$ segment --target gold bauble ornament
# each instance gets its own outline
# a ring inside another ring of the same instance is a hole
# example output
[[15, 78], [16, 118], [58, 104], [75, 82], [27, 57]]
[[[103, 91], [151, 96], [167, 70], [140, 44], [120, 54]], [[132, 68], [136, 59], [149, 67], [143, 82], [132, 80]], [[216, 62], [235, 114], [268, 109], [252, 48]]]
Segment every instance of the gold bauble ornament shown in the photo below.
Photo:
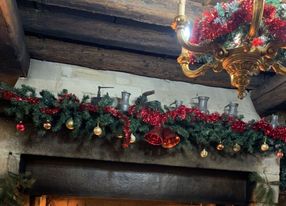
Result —
[[102, 130], [99, 125], [99, 122], [97, 125], [93, 130], [94, 135], [99, 136], [103, 135], [102, 134]]
[[208, 151], [205, 149], [204, 149], [200, 152], [200, 156], [203, 158], [206, 158], [208, 155]]
[[47, 130], [49, 130], [53, 127], [52, 126], [50, 121], [45, 121], [47, 122], [43, 123], [43, 128]]
[[74, 122], [72, 118], [68, 119], [66, 122], [66, 126], [69, 130], [73, 130], [74, 128]]
[[130, 143], [132, 143], [130, 144], [135, 143], [136, 139], [136, 136], [133, 134], [131, 134]]
[[239, 152], [241, 150], [241, 146], [240, 145], [236, 143], [233, 147], [233, 151], [235, 152]]
[[265, 141], [261, 146], [260, 148], [262, 152], [265, 152], [269, 150], [269, 146]]
[[219, 143], [216, 148], [218, 151], [222, 151], [224, 149], [224, 145], [221, 143]]

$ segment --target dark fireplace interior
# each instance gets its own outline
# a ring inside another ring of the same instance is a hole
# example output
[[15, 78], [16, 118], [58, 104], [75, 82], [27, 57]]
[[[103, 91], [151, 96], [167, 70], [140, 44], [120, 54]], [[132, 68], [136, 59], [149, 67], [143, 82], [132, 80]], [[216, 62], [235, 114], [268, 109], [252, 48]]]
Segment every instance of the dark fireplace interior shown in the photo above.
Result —
[[[46, 201], [45, 205], [50, 206], [70, 206], [68, 205], [81, 206], [97, 205], [104, 206], [129, 206], [170, 205], [174, 206], [187, 205], [247, 205], [250, 201], [251, 185], [248, 180], [248, 173], [244, 172], [239, 172], [180, 167], [176, 167], [146, 164], [139, 164], [105, 161], [51, 157], [44, 156], [22, 155], [21, 158], [20, 168], [21, 172], [30, 171], [36, 179], [36, 183], [31, 192], [31, 206], [37, 205], [36, 202], [41, 197], [46, 197]], [[74, 204], [68, 204], [65, 202], [74, 202]], [[66, 204], [60, 204], [61, 201]]]

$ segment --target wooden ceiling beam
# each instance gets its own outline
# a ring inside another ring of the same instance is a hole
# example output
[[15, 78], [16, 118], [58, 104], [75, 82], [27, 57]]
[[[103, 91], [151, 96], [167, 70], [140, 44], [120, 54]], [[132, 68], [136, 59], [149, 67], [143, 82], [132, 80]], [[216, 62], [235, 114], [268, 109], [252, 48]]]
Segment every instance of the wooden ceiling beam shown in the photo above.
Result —
[[[260, 115], [266, 115], [272, 113], [270, 112], [275, 112], [275, 108], [276, 108], [283, 104], [286, 105], [286, 76], [276, 75], [264, 83], [259, 87], [256, 89], [252, 91], [251, 96], [252, 99], [255, 107], [257, 111]], [[285, 111], [286, 107], [284, 107]]]
[[[27, 36], [27, 45], [29, 49], [31, 57], [37, 59], [82, 66], [94, 69], [116, 71], [157, 78], [161, 79], [172, 80], [218, 87], [231, 88], [229, 77], [225, 72], [217, 73], [210, 71], [203, 76], [194, 79], [190, 79], [184, 76], [179, 66], [174, 58], [166, 58], [134, 53], [126, 51], [102, 48], [87, 45], [65, 42], [62, 41], [32, 36]], [[264, 82], [264, 76], [261, 75], [256, 77], [252, 78], [252, 82], [249, 88], [252, 89]]]
[[19, 76], [25, 76], [27, 73], [29, 67], [29, 63], [30, 59], [26, 48], [23, 30], [21, 22], [20, 23], [16, 1], [14, 0], [2, 0], [0, 3], [0, 80], [11, 84], [15, 82]]
[[[141, 22], [158, 25], [169, 26], [177, 14], [177, 0], [167, 0], [169, 1], [159, 0], [146, 1], [140, 0], [100, 0], [43, 0], [27, 0], [32, 2], [36, 2], [48, 5], [67, 8], [95, 13], [102, 14], [130, 19]], [[186, 5], [186, 9], [188, 17], [195, 18], [202, 10], [204, 4], [213, 3], [217, 2], [214, 0], [187, 0]]]
[[134, 24], [122, 22], [118, 19], [110, 18], [104, 18], [104, 16], [84, 15], [78, 12], [66, 12], [68, 11], [49, 8], [34, 9], [28, 7], [20, 6], [20, 15], [21, 15], [25, 31], [29, 33], [37, 34], [76, 41], [89, 44], [97, 44], [114, 47], [118, 47], [128, 49], [152, 53], [177, 57], [180, 53], [181, 50], [176, 38], [175, 32], [168, 28], [160, 26], [154, 26], [143, 24]]

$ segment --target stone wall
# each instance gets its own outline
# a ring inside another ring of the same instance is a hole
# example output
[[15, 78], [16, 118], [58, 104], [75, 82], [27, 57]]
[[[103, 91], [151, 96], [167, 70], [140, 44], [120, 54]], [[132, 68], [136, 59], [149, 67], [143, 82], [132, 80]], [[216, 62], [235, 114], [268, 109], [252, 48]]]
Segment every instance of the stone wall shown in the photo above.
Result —
[[[187, 145], [180, 148], [169, 151], [157, 149], [143, 148], [138, 144], [134, 144], [127, 150], [123, 150], [120, 145], [120, 140], [115, 138], [110, 140], [98, 139], [94, 139], [90, 141], [73, 140], [63, 137], [50, 136], [43, 138], [38, 137], [28, 131], [24, 134], [16, 135], [15, 126], [15, 122], [3, 117], [0, 120], [0, 162], [2, 166], [0, 169], [0, 175], [3, 175], [7, 169], [17, 171], [20, 157], [21, 154], [43, 155], [50, 156], [114, 161], [147, 164], [151, 164], [224, 170], [240, 171], [265, 173], [270, 181], [279, 181], [279, 163], [274, 156], [264, 158], [260, 157], [250, 156], [239, 158], [221, 157], [214, 152], [204, 159], [200, 158], [199, 152]], [[181, 82], [174, 82], [110, 71], [99, 71], [70, 65], [32, 60], [28, 77], [19, 79], [16, 86], [26, 84], [36, 88], [38, 92], [42, 89], [47, 89], [54, 92], [55, 94], [63, 89], [69, 89], [69, 91], [79, 96], [88, 95], [95, 96], [97, 91], [97, 86], [111, 86], [115, 89], [104, 90], [103, 94], [107, 92], [112, 96], [120, 97], [121, 91], [125, 90], [131, 93], [132, 101], [144, 92], [148, 90], [155, 90], [156, 94], [150, 97], [150, 100], [159, 100], [168, 105], [175, 100], [183, 100], [186, 105], [191, 105], [191, 99], [197, 95], [206, 96], [210, 96], [209, 107], [210, 112], [218, 111], [222, 112], [225, 105], [232, 101], [239, 102], [239, 113], [244, 115], [246, 120], [255, 119], [259, 118], [248, 95], [243, 101], [237, 99], [235, 90], [209, 87]], [[278, 186], [274, 187], [278, 192]]]

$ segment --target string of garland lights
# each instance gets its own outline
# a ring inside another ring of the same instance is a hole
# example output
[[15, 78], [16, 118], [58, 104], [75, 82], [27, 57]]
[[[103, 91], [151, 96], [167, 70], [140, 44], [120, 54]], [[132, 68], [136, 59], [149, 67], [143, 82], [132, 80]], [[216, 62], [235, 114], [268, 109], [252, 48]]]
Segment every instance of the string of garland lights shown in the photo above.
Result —
[[137, 140], [143, 140], [153, 146], [160, 146], [167, 149], [175, 148], [179, 143], [188, 141], [200, 150], [200, 156], [204, 158], [208, 157], [208, 152], [214, 149], [219, 153], [232, 155], [237, 154], [269, 154], [275, 151], [277, 158], [282, 158], [286, 151], [286, 126], [279, 126], [274, 128], [267, 122], [263, 119], [256, 121], [244, 122], [241, 117], [235, 117], [217, 113], [206, 114], [195, 108], [190, 108], [183, 105], [176, 108], [162, 108], [161, 103], [157, 101], [142, 103], [139, 98], [135, 105], [130, 106], [128, 112], [124, 113], [111, 106], [113, 100], [108, 96], [104, 96], [99, 103], [95, 105], [88, 102], [89, 97], [84, 97], [81, 101], [74, 95], [69, 93], [65, 90], [59, 94], [57, 98], [51, 93], [45, 90], [40, 92], [41, 97], [36, 97], [36, 93], [34, 89], [24, 85], [20, 88], [11, 88], [5, 85], [1, 84], [0, 89], [0, 99], [9, 102], [10, 106], [5, 109], [7, 114], [15, 117], [17, 123], [16, 128], [19, 133], [26, 132], [26, 123], [32, 122], [39, 135], [42, 136], [49, 132], [58, 132], [62, 130], [69, 130], [72, 137], [92, 138], [94, 136], [99, 137], [103, 137], [107, 134], [111, 134], [116, 137], [123, 137], [122, 147], [126, 148]]

